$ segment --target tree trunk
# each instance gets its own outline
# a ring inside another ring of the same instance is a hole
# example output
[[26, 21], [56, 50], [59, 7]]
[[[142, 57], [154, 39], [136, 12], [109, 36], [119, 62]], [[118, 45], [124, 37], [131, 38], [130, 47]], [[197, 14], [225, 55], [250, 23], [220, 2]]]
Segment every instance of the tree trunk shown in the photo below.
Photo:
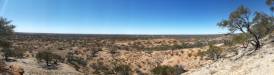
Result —
[[2, 51], [4, 50], [3, 54], [4, 52], [4, 57], [5, 61], [8, 61], [9, 53], [11, 53], [6, 51], [8, 51], [7, 48], [3, 48]]
[[257, 34], [253, 34], [255, 38], [255, 50], [257, 50], [261, 47], [260, 40], [258, 36], [255, 35]]
[[255, 50], [257, 50], [261, 48], [261, 45], [259, 39], [257, 39], [256, 43]]
[[49, 66], [49, 61], [46, 61], [46, 65]]
[[248, 46], [248, 45], [244, 43], [242, 44], [243, 48], [247, 48]]
[[259, 40], [258, 42], [259, 38], [258, 40], [253, 40], [253, 42], [251, 42], [252, 46], [254, 46], [255, 50], [257, 50], [261, 48], [261, 44]]
[[4, 56], [5, 61], [8, 61], [8, 57], [5, 53], [5, 58]]
[[251, 44], [255, 47], [255, 51], [256, 50], [260, 49], [261, 46], [259, 36], [254, 33], [251, 29], [249, 25], [247, 28], [248, 28], [248, 32], [256, 39], [254, 40], [255, 44]]

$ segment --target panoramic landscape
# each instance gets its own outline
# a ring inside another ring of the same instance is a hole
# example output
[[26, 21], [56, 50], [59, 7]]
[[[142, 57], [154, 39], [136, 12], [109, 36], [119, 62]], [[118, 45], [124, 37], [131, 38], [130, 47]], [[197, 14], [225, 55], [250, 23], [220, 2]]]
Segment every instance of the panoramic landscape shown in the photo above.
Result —
[[0, 0], [0, 75], [274, 75], [274, 20], [273, 16], [274, 8], [274, 0]]

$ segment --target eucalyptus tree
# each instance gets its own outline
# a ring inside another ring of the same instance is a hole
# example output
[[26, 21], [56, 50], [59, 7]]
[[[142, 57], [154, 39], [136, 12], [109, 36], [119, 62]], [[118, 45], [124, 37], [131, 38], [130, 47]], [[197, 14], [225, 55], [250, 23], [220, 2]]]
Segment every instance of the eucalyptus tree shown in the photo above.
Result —
[[[254, 12], [252, 11], [248, 8], [244, 6], [239, 6], [235, 11], [231, 12], [228, 19], [223, 20], [217, 24], [219, 27], [226, 28], [232, 33], [234, 33], [238, 31], [245, 35], [247, 38], [248, 36], [248, 40], [247, 42], [254, 46], [255, 50], [258, 50], [262, 45], [261, 39], [270, 32], [271, 32], [271, 28], [273, 27], [272, 17], [267, 14], [266, 14], [262, 12]], [[253, 15], [254, 13], [255, 15], [255, 16]]]

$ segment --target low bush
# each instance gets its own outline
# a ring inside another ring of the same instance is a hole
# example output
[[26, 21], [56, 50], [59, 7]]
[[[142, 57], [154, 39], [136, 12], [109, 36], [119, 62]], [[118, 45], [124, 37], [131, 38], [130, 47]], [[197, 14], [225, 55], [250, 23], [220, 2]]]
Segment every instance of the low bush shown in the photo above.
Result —
[[20, 49], [14, 49], [8, 48], [4, 48], [5, 49], [2, 49], [3, 54], [4, 53], [5, 60], [7, 61], [9, 57], [22, 58], [24, 57], [24, 52], [25, 54], [26, 50]]
[[221, 48], [216, 46], [210, 45], [208, 50], [204, 52], [201, 52], [200, 55], [205, 56], [211, 60], [214, 60], [215, 61], [219, 59], [220, 57], [221, 59], [221, 55], [223, 51], [223, 49]]
[[66, 57], [67, 57], [67, 62], [72, 65], [78, 70], [82, 67], [86, 67], [87, 63], [87, 61], [83, 58], [76, 56], [74, 56], [74, 53], [70, 52], [69, 52]]
[[42, 51], [44, 52], [40, 52], [36, 55], [36, 59], [40, 62], [38, 63], [42, 63], [46, 62], [46, 64], [45, 68], [50, 69], [57, 69], [57, 67], [58, 63], [63, 61], [63, 58], [60, 56], [49, 51]]
[[231, 40], [224, 40], [224, 45], [227, 46], [233, 46], [235, 43]]
[[94, 73], [94, 74], [101, 75], [110, 75], [114, 74], [112, 70], [110, 69], [112, 68], [106, 65], [102, 63], [104, 62], [98, 62], [97, 60], [97, 63], [92, 64], [89, 66], [95, 70]]
[[187, 71], [182, 68], [183, 67], [177, 66], [174, 67], [170, 66], [158, 66], [151, 70], [151, 72], [155, 75], [181, 75], [179, 74], [183, 73]]
[[131, 66], [127, 65], [122, 64], [122, 65], [115, 66], [113, 69], [114, 72], [118, 75], [131, 75], [131, 71], [132, 72], [130, 67]]

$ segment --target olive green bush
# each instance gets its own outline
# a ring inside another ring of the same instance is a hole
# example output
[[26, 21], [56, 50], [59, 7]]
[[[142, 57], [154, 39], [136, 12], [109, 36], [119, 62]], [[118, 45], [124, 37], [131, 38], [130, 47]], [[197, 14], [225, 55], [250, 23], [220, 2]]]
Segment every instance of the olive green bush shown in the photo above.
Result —
[[151, 70], [151, 72], [155, 75], [180, 75], [182, 73], [186, 72], [186, 70], [183, 70], [185, 69], [179, 66], [171, 67], [173, 66], [158, 66]]

